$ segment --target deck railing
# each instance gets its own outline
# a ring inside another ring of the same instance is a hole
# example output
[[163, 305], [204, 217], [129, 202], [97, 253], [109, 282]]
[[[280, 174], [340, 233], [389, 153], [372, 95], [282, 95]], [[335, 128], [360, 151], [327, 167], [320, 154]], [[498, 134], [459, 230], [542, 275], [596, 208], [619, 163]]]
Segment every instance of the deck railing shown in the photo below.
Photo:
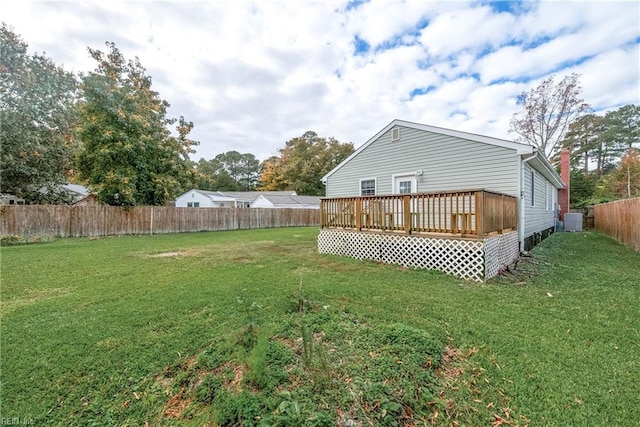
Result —
[[500, 233], [517, 228], [517, 202], [515, 197], [484, 190], [473, 190], [437, 193], [422, 193], [398, 195], [372, 196], [332, 198], [322, 198], [320, 206], [320, 228], [341, 228], [361, 230], [413, 233], [438, 233], [479, 238], [496, 232]]

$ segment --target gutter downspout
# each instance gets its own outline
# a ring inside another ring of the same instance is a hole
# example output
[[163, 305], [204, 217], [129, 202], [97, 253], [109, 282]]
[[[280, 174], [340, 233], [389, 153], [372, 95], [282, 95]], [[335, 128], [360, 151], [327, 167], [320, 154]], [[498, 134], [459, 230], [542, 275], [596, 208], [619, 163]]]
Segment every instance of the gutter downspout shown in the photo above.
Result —
[[533, 153], [528, 157], [521, 160], [520, 177], [520, 182], [519, 219], [519, 231], [520, 251], [524, 251], [524, 245], [525, 223], [525, 207], [524, 198], [525, 200], [524, 187], [525, 189], [524, 182], [525, 179], [524, 174], [525, 170], [524, 165], [530, 161], [537, 157], [538, 152], [536, 148], [533, 148]]

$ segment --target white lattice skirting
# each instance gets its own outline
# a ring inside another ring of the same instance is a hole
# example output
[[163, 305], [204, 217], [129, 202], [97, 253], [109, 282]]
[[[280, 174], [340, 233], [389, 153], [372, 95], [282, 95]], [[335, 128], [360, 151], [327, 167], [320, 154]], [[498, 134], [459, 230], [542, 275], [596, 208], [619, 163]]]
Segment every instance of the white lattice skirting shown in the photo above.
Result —
[[394, 234], [372, 233], [330, 229], [321, 229], [318, 238], [319, 253], [347, 256], [358, 259], [367, 259], [392, 264], [398, 264], [406, 267], [434, 269], [468, 280], [481, 282], [497, 275], [499, 271], [518, 257], [519, 251], [518, 232], [512, 232], [479, 240], [463, 240]]

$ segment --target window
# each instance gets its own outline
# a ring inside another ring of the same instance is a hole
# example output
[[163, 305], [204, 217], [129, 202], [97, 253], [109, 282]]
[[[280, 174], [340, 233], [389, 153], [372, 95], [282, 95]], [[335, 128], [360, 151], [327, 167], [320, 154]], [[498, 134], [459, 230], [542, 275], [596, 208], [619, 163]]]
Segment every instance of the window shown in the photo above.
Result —
[[393, 128], [392, 131], [391, 139], [392, 141], [396, 141], [400, 139], [400, 129], [398, 128]]
[[535, 205], [535, 173], [532, 169], [530, 172], [531, 200], [531, 206], [534, 207]]
[[199, 202], [188, 202], [187, 205], [187, 207], [199, 207]]
[[193, 207], [193, 203], [192, 202], [188, 202], [187, 205], [187, 207]]
[[410, 180], [406, 180], [404, 181], [399, 181], [398, 185], [399, 187], [399, 194], [408, 194], [412, 193], [412, 181]]
[[376, 193], [376, 180], [374, 179], [364, 179], [360, 180], [360, 196], [375, 195]]
[[545, 208], [548, 212], [550, 209], [550, 194], [551, 192], [549, 186], [550, 188], [550, 184], [547, 181], [545, 184]]

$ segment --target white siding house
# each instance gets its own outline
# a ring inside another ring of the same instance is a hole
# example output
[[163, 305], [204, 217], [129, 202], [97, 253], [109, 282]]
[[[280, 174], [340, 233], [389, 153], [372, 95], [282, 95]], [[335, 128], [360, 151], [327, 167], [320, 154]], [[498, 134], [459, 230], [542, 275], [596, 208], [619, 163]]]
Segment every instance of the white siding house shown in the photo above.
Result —
[[306, 209], [319, 209], [320, 205], [320, 197], [314, 196], [284, 195], [262, 194], [251, 204], [251, 208], [283, 208]]
[[202, 190], [193, 189], [178, 197], [175, 202], [175, 207], [205, 207], [212, 208], [235, 207], [241, 206], [242, 202], [233, 197], [227, 196], [222, 193]]
[[351, 197], [356, 196], [476, 190], [484, 190], [505, 194], [517, 198], [519, 240], [521, 249], [525, 247], [525, 242], [536, 241], [539, 234], [553, 231], [556, 223], [557, 190], [565, 187], [561, 178], [541, 152], [531, 146], [496, 138], [399, 120], [394, 120], [366, 142], [351, 155], [322, 178], [325, 185], [327, 197]]
[[239, 191], [209, 191], [193, 189], [178, 197], [175, 201], [175, 207], [196, 207], [219, 208], [249, 208], [254, 201], [260, 196], [266, 194], [288, 196], [296, 196], [295, 191], [275, 191], [269, 192], [249, 191], [245, 192]]

